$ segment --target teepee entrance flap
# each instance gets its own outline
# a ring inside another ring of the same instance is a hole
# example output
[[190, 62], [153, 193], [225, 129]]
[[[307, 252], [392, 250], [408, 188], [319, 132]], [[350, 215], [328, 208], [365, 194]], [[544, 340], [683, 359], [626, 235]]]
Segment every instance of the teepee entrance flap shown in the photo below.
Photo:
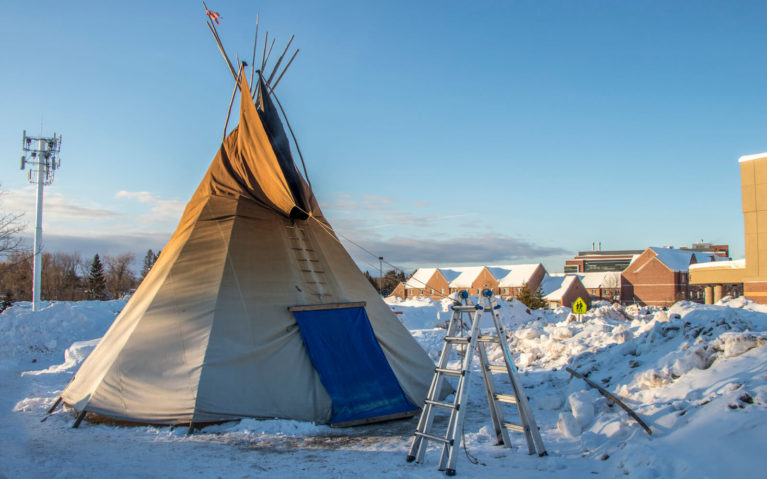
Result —
[[408, 399], [401, 387], [375, 336], [364, 306], [338, 307], [341, 305], [329, 305], [332, 309], [307, 309], [291, 308], [297, 320], [304, 345], [322, 383], [332, 400], [331, 426], [347, 426], [415, 415], [420, 409]]

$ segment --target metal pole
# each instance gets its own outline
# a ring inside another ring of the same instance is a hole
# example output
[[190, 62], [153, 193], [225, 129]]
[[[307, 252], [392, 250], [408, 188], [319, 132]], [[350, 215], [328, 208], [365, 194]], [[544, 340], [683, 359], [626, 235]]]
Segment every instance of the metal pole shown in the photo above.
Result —
[[379, 257], [379, 294], [383, 296], [382, 288], [383, 278], [382, 267], [383, 257]]
[[41, 294], [42, 243], [42, 222], [44, 182], [46, 175], [46, 167], [47, 163], [45, 142], [41, 138], [38, 141], [38, 153], [37, 189], [35, 231], [33, 246], [34, 251], [33, 268], [33, 311], [36, 312], [40, 310]]

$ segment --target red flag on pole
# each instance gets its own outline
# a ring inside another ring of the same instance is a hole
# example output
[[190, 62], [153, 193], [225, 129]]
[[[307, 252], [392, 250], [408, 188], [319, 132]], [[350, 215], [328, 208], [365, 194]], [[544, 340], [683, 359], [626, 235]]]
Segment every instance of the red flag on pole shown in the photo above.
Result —
[[217, 24], [219, 24], [219, 18], [222, 18], [220, 14], [214, 11], [211, 11], [206, 9], [205, 14], [212, 20]]

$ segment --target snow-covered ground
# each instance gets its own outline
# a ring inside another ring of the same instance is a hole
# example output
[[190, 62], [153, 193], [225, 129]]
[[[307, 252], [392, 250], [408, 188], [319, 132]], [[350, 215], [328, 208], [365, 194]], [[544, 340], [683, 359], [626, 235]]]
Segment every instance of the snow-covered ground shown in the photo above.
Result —
[[[625, 308], [599, 303], [584, 316], [584, 323], [569, 322], [569, 309], [530, 312], [518, 302], [503, 303], [502, 313], [511, 333], [511, 342], [549, 457], [529, 456], [521, 434], [512, 433], [513, 449], [494, 446], [480, 374], [471, 375], [470, 400], [464, 431], [466, 451], [480, 462], [474, 466], [461, 449], [456, 468], [460, 477], [498, 476], [585, 477], [762, 477], [767, 463], [767, 367], [767, 308], [739, 298], [708, 306], [680, 302], [666, 312], [656, 308]], [[352, 476], [437, 477], [438, 446], [430, 446], [424, 465], [404, 462], [417, 418], [363, 427], [339, 429], [287, 420], [245, 420], [206, 428], [189, 437], [185, 428], [131, 427], [84, 423], [76, 430], [70, 427], [75, 417], [64, 408], [42, 422], [48, 408], [125, 304], [125, 300], [107, 302], [49, 303], [38, 313], [31, 313], [30, 303], [18, 303], [0, 315], [0, 478], [35, 477], [75, 478], [86, 477], [348, 477]], [[433, 359], [439, 356], [445, 331], [438, 326], [450, 318], [448, 303], [425, 300], [390, 300], [391, 307]], [[564, 370], [568, 365], [623, 399], [653, 428], [651, 437], [622, 410]], [[490, 350], [491, 359], [500, 357], [499, 350]]]

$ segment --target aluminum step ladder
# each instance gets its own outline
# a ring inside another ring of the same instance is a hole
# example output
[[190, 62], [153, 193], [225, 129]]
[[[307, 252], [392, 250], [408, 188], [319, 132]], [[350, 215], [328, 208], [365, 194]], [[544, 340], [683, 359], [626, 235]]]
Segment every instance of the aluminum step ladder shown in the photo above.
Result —
[[[449, 476], [455, 475], [456, 457], [455, 452], [456, 440], [463, 427], [468, 401], [469, 383], [473, 353], [477, 350], [492, 422], [498, 446], [511, 447], [508, 430], [524, 433], [530, 454], [547, 455], [546, 451], [526, 395], [513, 363], [497, 301], [490, 290], [483, 290], [482, 295], [482, 304], [473, 304], [467, 291], [461, 291], [457, 294], [462, 301], [452, 306], [453, 313], [449, 322], [444, 344], [407, 458], [408, 462], [422, 462], [429, 440], [443, 444], [438, 469]], [[453, 402], [438, 401], [438, 396], [444, 376], [459, 377]], [[444, 436], [431, 432], [437, 408], [451, 411]], [[499, 394], [493, 377], [495, 373], [507, 374], [514, 394]], [[490, 364], [486, 346], [489, 342], [497, 344], [501, 347], [504, 364]], [[504, 421], [502, 404], [516, 405], [520, 419], [520, 424]], [[484, 312], [491, 312], [495, 334], [481, 336], [480, 325]], [[454, 346], [464, 346], [456, 352], [463, 353], [459, 369], [448, 368]], [[463, 335], [466, 323], [470, 324], [468, 335]]]

